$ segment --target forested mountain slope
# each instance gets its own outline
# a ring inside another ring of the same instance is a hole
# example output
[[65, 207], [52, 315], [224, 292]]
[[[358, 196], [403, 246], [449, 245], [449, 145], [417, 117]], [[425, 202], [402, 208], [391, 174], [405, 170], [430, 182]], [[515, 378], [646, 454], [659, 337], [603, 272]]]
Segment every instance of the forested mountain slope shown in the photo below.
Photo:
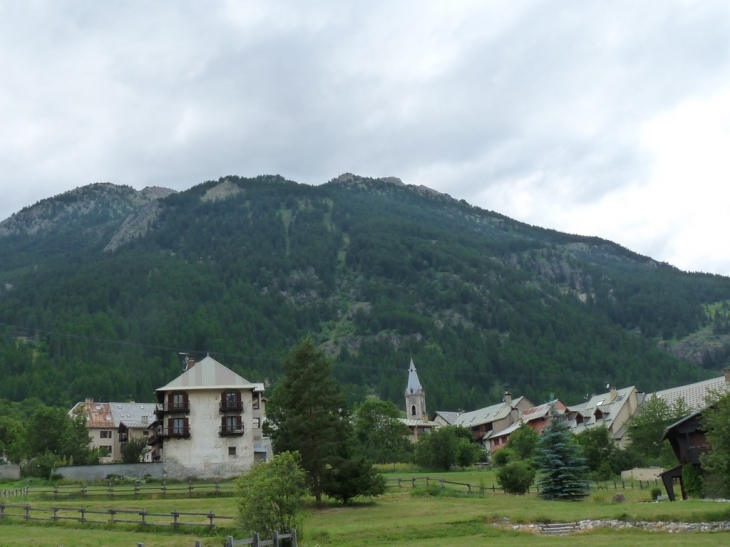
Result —
[[[0, 396], [18, 400], [36, 395], [49, 403], [67, 403], [87, 397], [109, 400], [151, 398], [154, 390], [179, 373], [177, 351], [208, 352], [252, 381], [275, 381], [282, 354], [307, 332], [334, 357], [334, 369], [352, 402], [372, 392], [401, 404], [409, 358], [413, 356], [428, 394], [429, 409], [470, 409], [497, 402], [505, 387], [538, 403], [553, 394], [571, 403], [610, 384], [653, 390], [707, 377], [708, 370], [656, 348], [699, 331], [723, 328], [719, 304], [730, 299], [730, 279], [720, 276], [686, 273], [598, 238], [579, 237], [529, 226], [421, 187], [408, 186], [395, 179], [370, 179], [347, 174], [320, 186], [301, 185], [272, 175], [248, 179], [233, 177], [207, 182], [177, 194], [156, 188], [140, 192], [113, 185], [93, 185], [35, 204], [0, 224]], [[705, 368], [720, 368], [726, 347], [704, 356]]]

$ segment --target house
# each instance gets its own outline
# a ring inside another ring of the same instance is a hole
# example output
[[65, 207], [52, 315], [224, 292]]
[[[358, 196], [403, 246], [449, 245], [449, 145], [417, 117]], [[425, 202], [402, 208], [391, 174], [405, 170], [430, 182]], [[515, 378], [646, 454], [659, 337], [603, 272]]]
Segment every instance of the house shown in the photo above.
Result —
[[567, 407], [563, 403], [557, 400], [534, 407], [529, 408], [521, 411], [516, 422], [502, 430], [497, 432], [492, 432], [483, 441], [492, 453], [500, 449], [505, 447], [509, 440], [510, 435], [520, 427], [523, 423], [534, 430], [541, 435], [543, 430], [552, 420], [553, 407], [560, 415], [564, 415]]
[[662, 399], [670, 406], [676, 403], [679, 399], [683, 399], [690, 410], [699, 410], [705, 407], [708, 403], [707, 399], [716, 393], [722, 394], [730, 388], [730, 368], [723, 369], [723, 376], [686, 385], [663, 390], [647, 395], [647, 399], [651, 397], [658, 397]]
[[682, 468], [686, 465], [692, 465], [697, 467], [701, 465], [700, 459], [701, 455], [708, 451], [710, 447], [701, 423], [703, 410], [697, 410], [666, 428], [662, 440], [668, 440], [678, 461], [679, 465], [660, 474], [670, 501], [675, 501], [674, 482], [679, 481], [682, 499], [687, 499], [687, 495], [682, 478]]
[[[101, 463], [109, 463], [122, 460], [121, 451], [122, 445], [131, 436], [146, 436], [148, 425], [154, 417], [155, 403], [115, 402], [107, 403], [95, 402], [91, 399], [87, 399], [83, 402], [78, 403], [67, 413], [72, 417], [82, 415], [86, 417], [90, 438], [90, 447], [101, 449], [102, 454]], [[122, 422], [126, 424], [122, 429]]]
[[454, 423], [462, 411], [453, 412], [449, 411], [436, 411], [434, 416], [433, 421], [438, 424], [442, 427], [452, 425], [454, 425]]
[[454, 421], [452, 425], [466, 427], [471, 430], [473, 439], [480, 441], [483, 446], [490, 447], [489, 437], [505, 429], [518, 421], [521, 412], [533, 406], [531, 402], [524, 397], [519, 397], [513, 401], [510, 392], [505, 392], [503, 402], [473, 411], [459, 414]]
[[190, 356], [185, 372], [165, 386], [157, 389], [156, 421], [151, 425], [154, 458], [163, 461], [166, 478], [227, 478], [235, 476], [250, 468], [255, 461], [270, 459], [272, 446], [262, 432], [264, 413], [263, 385], [249, 382], [208, 355], [198, 363]]
[[618, 390], [611, 387], [609, 392], [598, 395], [594, 395], [582, 404], [567, 407], [567, 418], [569, 427], [574, 434], [579, 434], [588, 429], [601, 426], [606, 427], [620, 448], [625, 448], [630, 443], [626, 430], [627, 421], [636, 411], [644, 398], [644, 394], [637, 391], [636, 386], [632, 386]]
[[417, 374], [413, 359], [411, 359], [408, 374], [408, 380], [405, 392], [406, 413], [407, 417], [401, 420], [411, 431], [410, 440], [415, 443], [423, 434], [428, 434], [434, 429], [441, 426], [437, 423], [429, 420], [426, 408], [425, 393]]

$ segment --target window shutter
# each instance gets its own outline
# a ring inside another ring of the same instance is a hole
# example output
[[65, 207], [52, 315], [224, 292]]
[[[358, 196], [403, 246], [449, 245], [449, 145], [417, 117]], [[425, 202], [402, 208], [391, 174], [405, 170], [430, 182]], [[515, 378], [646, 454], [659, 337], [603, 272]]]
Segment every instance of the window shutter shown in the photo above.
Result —
[[242, 430], [242, 418], [239, 414], [237, 417], [237, 428], [239, 431]]
[[242, 400], [241, 392], [240, 391], [236, 391], [235, 393], [236, 397], [236, 402], [240, 404]]
[[172, 406], [174, 401], [174, 395], [171, 391], [169, 394], [168, 392], [168, 401], [167, 399], [168, 405]]
[[169, 430], [172, 430], [173, 428], [173, 418], [169, 417], [168, 420], [168, 424], [167, 426]]
[[187, 392], [184, 392], [183, 395], [183, 403], [186, 407], [189, 403], [189, 397]]
[[225, 416], [221, 416], [221, 427], [223, 428], [222, 431], [225, 431], [226, 423], [226, 418]]
[[225, 408], [226, 400], [226, 393], [225, 391], [221, 393], [221, 404], [223, 408]]
[[185, 417], [184, 420], [183, 425], [184, 423], [184, 429], [183, 433], [185, 434], [189, 434], [190, 433], [189, 428], [189, 418]]

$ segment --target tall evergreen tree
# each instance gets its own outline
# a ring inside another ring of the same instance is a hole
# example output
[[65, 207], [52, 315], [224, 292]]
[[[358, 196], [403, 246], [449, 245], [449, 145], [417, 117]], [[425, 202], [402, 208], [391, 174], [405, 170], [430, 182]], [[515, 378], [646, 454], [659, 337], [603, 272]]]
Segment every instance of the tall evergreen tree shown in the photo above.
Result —
[[587, 473], [588, 469], [579, 446], [572, 436], [566, 424], [558, 420], [557, 414], [553, 414], [552, 422], [544, 431], [538, 443], [535, 460], [540, 475], [539, 482], [539, 497], [549, 500], [556, 500], [579, 501], [588, 495]]
[[305, 337], [289, 352], [282, 365], [285, 374], [275, 388], [267, 408], [267, 421], [275, 452], [296, 451], [301, 455], [301, 465], [307, 475], [307, 481], [311, 492], [320, 504], [324, 486], [323, 479], [331, 459], [341, 454], [351, 439], [352, 431], [344, 397], [331, 372], [329, 360], [315, 347], [311, 337]]

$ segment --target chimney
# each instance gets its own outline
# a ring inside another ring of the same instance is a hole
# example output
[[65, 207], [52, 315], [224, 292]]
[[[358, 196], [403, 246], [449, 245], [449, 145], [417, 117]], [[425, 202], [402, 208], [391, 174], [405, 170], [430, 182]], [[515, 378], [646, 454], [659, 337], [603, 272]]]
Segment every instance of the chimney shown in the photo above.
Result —
[[92, 404], [94, 401], [94, 399], [92, 398], [86, 398], [85, 400], [85, 404]]
[[616, 399], [617, 393], [617, 391], [615, 387], [611, 387], [610, 389], [609, 396], [609, 401], [612, 402]]
[[187, 360], [187, 368], [188, 370], [192, 368], [193, 368], [196, 363], [195, 356], [191, 355], [188, 355]]
[[511, 406], [512, 400], [511, 394], [509, 391], [505, 391], [504, 396], [504, 401], [507, 405]]
[[146, 415], [142, 416], [140, 422], [143, 424], [147, 424], [148, 422], [148, 416]]

